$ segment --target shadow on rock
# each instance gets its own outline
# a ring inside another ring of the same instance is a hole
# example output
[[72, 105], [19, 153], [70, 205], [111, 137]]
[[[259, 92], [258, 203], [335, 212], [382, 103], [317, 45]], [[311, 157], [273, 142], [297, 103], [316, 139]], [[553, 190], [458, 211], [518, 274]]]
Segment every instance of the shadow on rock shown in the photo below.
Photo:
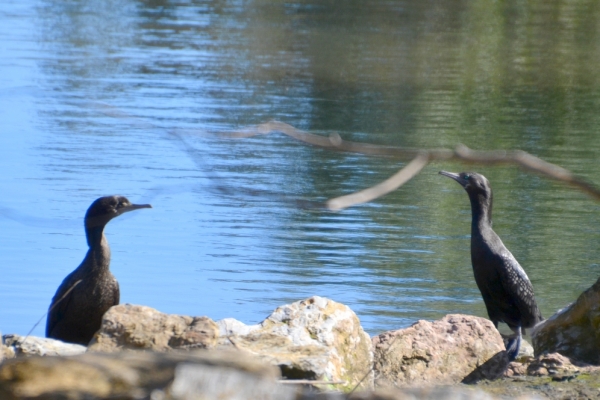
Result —
[[474, 384], [481, 380], [494, 380], [502, 377], [509, 366], [509, 361], [505, 351], [500, 351], [474, 370], [463, 379], [461, 383], [468, 384]]

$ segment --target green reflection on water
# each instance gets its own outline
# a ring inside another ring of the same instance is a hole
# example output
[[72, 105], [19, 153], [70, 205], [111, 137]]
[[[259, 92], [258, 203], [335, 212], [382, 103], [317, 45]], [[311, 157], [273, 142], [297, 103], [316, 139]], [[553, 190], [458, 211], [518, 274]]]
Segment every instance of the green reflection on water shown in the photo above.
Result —
[[[67, 7], [47, 0], [38, 13], [43, 25], [40, 38], [57, 56], [40, 62], [49, 81], [62, 91], [91, 96], [177, 126], [240, 127], [276, 118], [302, 128], [320, 132], [338, 131], [349, 140], [417, 147], [452, 147], [461, 142], [475, 149], [521, 148], [595, 182], [600, 141], [596, 131], [600, 121], [600, 4], [596, 1], [447, 1], [317, 1], [291, 2], [258, 0], [253, 2], [218, 1], [177, 4], [166, 1], [138, 2], [113, 1], [98, 9], [81, 2]], [[323, 274], [343, 282], [340, 296], [361, 288], [356, 297], [347, 297], [366, 318], [372, 331], [390, 327], [385, 319], [390, 314], [404, 322], [420, 318], [435, 318], [447, 312], [486, 314], [469, 270], [469, 203], [464, 191], [436, 175], [439, 169], [465, 170], [465, 165], [432, 165], [402, 189], [373, 204], [332, 217], [316, 213], [294, 212], [278, 214], [276, 240], [263, 250], [273, 254], [290, 276], [308, 277]], [[469, 166], [489, 177], [495, 192], [494, 227], [529, 274], [545, 316], [569, 302], [598, 276], [598, 205], [578, 192], [510, 167], [484, 168]], [[219, 157], [240, 161], [248, 173], [290, 184], [282, 187], [303, 196], [325, 198], [367, 187], [392, 174], [402, 163], [307, 148], [265, 139], [261, 149], [271, 146], [271, 159], [279, 159], [277, 166], [257, 161], [257, 139], [229, 146]], [[223, 174], [240, 172], [223, 165]], [[85, 119], [70, 122], [89, 126]]]

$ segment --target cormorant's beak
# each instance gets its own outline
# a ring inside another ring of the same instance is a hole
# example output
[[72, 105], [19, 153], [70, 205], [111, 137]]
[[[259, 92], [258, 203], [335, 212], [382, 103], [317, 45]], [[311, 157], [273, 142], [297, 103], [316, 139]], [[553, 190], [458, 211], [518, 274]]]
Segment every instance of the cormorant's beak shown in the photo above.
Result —
[[123, 207], [118, 210], [119, 214], [120, 215], [127, 212], [132, 211], [139, 209], [146, 208], [151, 208], [153, 207], [149, 204], [131, 204], [127, 206], [125, 206]]
[[446, 171], [439, 171], [439, 174], [450, 178], [456, 181], [464, 188], [468, 183], [468, 181], [464, 179], [457, 173], [450, 172]]

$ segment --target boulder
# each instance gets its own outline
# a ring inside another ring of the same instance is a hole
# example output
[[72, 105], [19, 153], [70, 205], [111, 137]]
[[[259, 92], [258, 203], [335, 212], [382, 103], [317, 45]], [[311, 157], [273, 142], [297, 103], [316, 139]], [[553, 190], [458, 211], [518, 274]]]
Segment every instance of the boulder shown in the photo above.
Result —
[[1, 363], [6, 359], [15, 358], [15, 353], [13, 348], [4, 345], [0, 343], [0, 363]]
[[374, 354], [375, 384], [379, 386], [411, 386], [427, 384], [444, 385], [458, 383], [463, 381], [471, 383], [480, 379], [494, 379], [503, 375], [508, 363], [502, 338], [490, 320], [478, 317], [465, 315], [448, 315], [440, 320], [432, 322], [421, 320], [408, 328], [384, 333], [373, 338]]
[[118, 351], [122, 349], [149, 350], [163, 351], [177, 349], [210, 348], [216, 345], [219, 334], [219, 329], [215, 322], [207, 317], [195, 317], [164, 314], [150, 307], [127, 304], [122, 304], [110, 308], [103, 317], [100, 330], [95, 334], [88, 347], [88, 351], [105, 352]]
[[140, 349], [161, 351], [179, 349], [224, 347], [234, 348], [255, 355], [272, 364], [279, 366], [284, 376], [289, 379], [306, 379], [332, 382], [331, 388], [346, 390], [352, 389], [360, 383], [361, 388], [371, 387], [372, 383], [371, 365], [372, 361], [371, 340], [362, 328], [356, 314], [346, 306], [324, 298], [315, 296], [306, 300], [279, 307], [260, 324], [248, 326], [241, 322], [230, 318], [215, 323], [206, 317], [193, 317], [163, 314], [149, 307], [125, 304], [112, 307], [104, 316], [101, 327], [90, 343], [88, 352], [112, 352], [124, 349]]
[[[523, 338], [521, 342], [521, 344], [518, 355], [517, 354], [516, 360], [519, 361], [524, 362], [534, 358], [534, 351], [533, 347], [528, 341]], [[506, 346], [508, 341], [504, 337], [504, 343], [506, 348]]]
[[[278, 381], [279, 369], [259, 361], [248, 355], [238, 352], [211, 349], [186, 351], [154, 352], [87, 353], [71, 357], [55, 356], [41, 357], [37, 356], [8, 360], [0, 366], [0, 398], [4, 400], [41, 399], [99, 399], [110, 398], [119, 399], [188, 400], [195, 399], [252, 400], [398, 400], [491, 400], [506, 399], [470, 387], [456, 386], [413, 388], [380, 388], [374, 391], [357, 391], [347, 395], [337, 392], [318, 392], [295, 385], [285, 385]], [[520, 400], [539, 398], [523, 396]]]
[[73, 355], [80, 354], [85, 352], [87, 348], [84, 346], [76, 344], [67, 343], [54, 339], [31, 336], [24, 337], [16, 334], [8, 334], [3, 336], [3, 341], [11, 353], [18, 357], [25, 356], [40, 355], [38, 356]]
[[581, 294], [575, 302], [534, 327], [532, 331], [533, 346], [536, 354], [557, 352], [572, 359], [595, 365], [600, 365], [600, 278], [593, 286]]
[[308, 299], [279, 307], [266, 319], [258, 325], [248, 326], [238, 321], [230, 319], [218, 322], [222, 333], [227, 334], [218, 341], [223, 346], [231, 346], [243, 351], [253, 354], [270, 363], [279, 366], [283, 376], [289, 379], [306, 379], [332, 382], [329, 389], [350, 390], [359, 384], [359, 388], [371, 388], [373, 380], [371, 370], [372, 360], [372, 346], [370, 337], [364, 331], [356, 314], [347, 306], [325, 298], [315, 296]]
[[49, 399], [119, 398], [124, 399], [150, 398], [155, 399], [254, 399], [296, 399], [296, 388], [278, 385], [279, 369], [237, 352], [195, 350], [187, 352], [151, 352], [89, 353], [68, 357], [55, 356], [18, 358], [6, 361], [0, 367], [0, 399], [40, 398]]
[[[366, 391], [349, 395], [347, 400], [504, 400], [515, 399], [515, 397], [497, 396], [478, 389], [464, 386], [428, 386], [417, 388], [379, 388], [374, 391]], [[518, 397], [518, 400], [542, 400], [539, 396], [533, 395], [523, 395]]]

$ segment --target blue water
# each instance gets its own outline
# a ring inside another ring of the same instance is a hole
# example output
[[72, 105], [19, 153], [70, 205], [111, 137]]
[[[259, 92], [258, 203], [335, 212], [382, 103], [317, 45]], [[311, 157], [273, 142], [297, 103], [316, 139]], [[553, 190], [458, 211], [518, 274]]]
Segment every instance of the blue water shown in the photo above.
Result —
[[[494, 227], [529, 274], [546, 317], [572, 300], [599, 277], [599, 205], [582, 193], [511, 167], [481, 167], [444, 163], [432, 164], [400, 190], [374, 202], [335, 213], [304, 206], [365, 188], [391, 176], [405, 161], [342, 153], [309, 146], [279, 134], [227, 140], [207, 133], [228, 132], [276, 119], [318, 134], [340, 133], [344, 139], [409, 147], [452, 147], [461, 142], [477, 149], [520, 148], [571, 169], [592, 182], [598, 182], [600, 77], [594, 66], [600, 58], [594, 31], [587, 28], [599, 14], [586, 12], [587, 3], [556, 8], [535, 2], [530, 6], [540, 20], [529, 20], [527, 10], [502, 10], [402, 2], [351, 3], [331, 10], [329, 3], [202, 1], [186, 3], [120, 1], [61, 2], [33, 1], [0, 3], [0, 331], [25, 335], [45, 312], [60, 281], [81, 262], [86, 251], [82, 220], [88, 205], [100, 195], [121, 194], [138, 203], [149, 202], [154, 206], [113, 220], [105, 229], [113, 254], [111, 269], [121, 284], [121, 302], [151, 306], [163, 312], [260, 322], [277, 306], [318, 294], [351, 306], [371, 334], [454, 313], [487, 315], [471, 273], [469, 250], [470, 211], [466, 195], [458, 185], [437, 175], [438, 170], [476, 169], [489, 177], [495, 190]], [[43, 337], [45, 320], [32, 333]], [[553, 24], [557, 12], [564, 23]]]

